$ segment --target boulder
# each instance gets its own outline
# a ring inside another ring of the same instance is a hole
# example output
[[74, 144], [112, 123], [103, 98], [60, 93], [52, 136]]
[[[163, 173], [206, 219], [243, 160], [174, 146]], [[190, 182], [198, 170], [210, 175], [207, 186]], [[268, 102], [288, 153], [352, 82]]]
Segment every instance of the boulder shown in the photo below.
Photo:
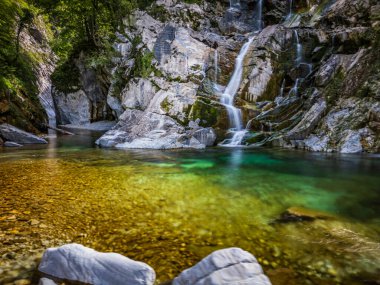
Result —
[[87, 124], [91, 122], [91, 106], [92, 104], [84, 91], [80, 90], [76, 92], [65, 94], [66, 93], [57, 92], [56, 89], [53, 93], [53, 97], [57, 112], [57, 119], [60, 124], [69, 124], [82, 125]]
[[101, 253], [78, 244], [68, 244], [57, 248], [50, 248], [45, 251], [38, 269], [42, 273], [61, 279], [96, 285], [123, 285], [127, 284], [142, 285], [150, 285], [154, 284], [155, 278], [155, 273], [153, 269], [145, 263], [134, 261], [122, 255], [114, 253]]
[[343, 153], [358, 153], [363, 152], [363, 148], [361, 142], [361, 135], [359, 131], [348, 130], [345, 137], [344, 137], [340, 148], [340, 152]]
[[254, 285], [270, 285], [271, 283], [267, 276], [264, 274], [262, 269], [253, 255], [239, 248], [230, 248], [226, 249], [220, 250], [214, 252], [192, 267], [184, 271], [177, 277], [173, 281], [173, 285], [241, 285], [245, 284]]
[[46, 278], [41, 278], [39, 281], [38, 285], [56, 285], [58, 284], [53, 281], [53, 280]]
[[194, 132], [193, 137], [199, 141], [202, 144], [206, 146], [214, 146], [215, 142], [217, 137], [215, 131], [214, 132], [213, 128], [203, 128]]
[[172, 132], [163, 130], [153, 130], [140, 136], [129, 142], [121, 143], [116, 145], [116, 148], [123, 149], [172, 149], [189, 148], [202, 149], [206, 146], [193, 137], [189, 136], [185, 134], [180, 134], [176, 132]]
[[6, 142], [2, 145], [5, 147], [21, 147], [22, 145], [15, 142], [9, 141]]
[[120, 130], [111, 130], [109, 131], [101, 137], [95, 142], [98, 146], [107, 148], [112, 147], [113, 147], [118, 144], [124, 142], [128, 137], [128, 133]]
[[317, 219], [322, 219], [324, 220], [333, 218], [333, 216], [323, 212], [315, 210], [308, 209], [301, 207], [293, 207], [289, 208], [283, 213], [281, 215], [277, 220], [276, 218], [276, 222], [283, 223], [297, 222], [308, 221], [313, 221]]
[[304, 146], [306, 150], [318, 152], [328, 151], [328, 146], [329, 138], [326, 136], [324, 136], [320, 137], [315, 135], [311, 135], [306, 139], [304, 141]]
[[47, 142], [46, 140], [39, 137], [30, 133], [26, 132], [11, 125], [5, 123], [0, 125], [0, 134], [1, 136], [4, 140], [14, 142], [20, 144], [46, 144]]

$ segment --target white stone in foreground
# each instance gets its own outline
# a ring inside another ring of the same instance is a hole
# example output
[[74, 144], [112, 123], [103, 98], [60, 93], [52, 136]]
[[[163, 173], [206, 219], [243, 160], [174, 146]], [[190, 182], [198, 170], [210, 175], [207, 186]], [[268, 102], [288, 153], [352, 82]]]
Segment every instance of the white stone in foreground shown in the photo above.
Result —
[[139, 285], [150, 285], [154, 284], [155, 278], [155, 273], [153, 269], [145, 263], [134, 261], [122, 255], [114, 253], [101, 253], [78, 244], [70, 244], [57, 248], [50, 248], [46, 250], [38, 269], [41, 272], [57, 278], [86, 283], [94, 285], [124, 285], [128, 284]]
[[214, 252], [192, 267], [184, 271], [177, 277], [173, 280], [173, 285], [271, 285], [270, 281], [261, 268], [256, 259], [252, 254], [239, 248], [230, 248], [217, 251]]
[[38, 285], [57, 285], [53, 280], [46, 278], [41, 278], [39, 281]]

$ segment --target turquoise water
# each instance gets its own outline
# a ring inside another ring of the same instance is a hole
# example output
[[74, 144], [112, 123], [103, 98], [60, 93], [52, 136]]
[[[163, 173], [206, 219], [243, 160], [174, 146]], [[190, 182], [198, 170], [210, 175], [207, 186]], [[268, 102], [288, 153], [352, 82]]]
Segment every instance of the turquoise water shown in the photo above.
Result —
[[[82, 243], [102, 251], [116, 251], [154, 266], [160, 281], [172, 278], [214, 250], [237, 245], [256, 255], [274, 284], [361, 284], [364, 280], [374, 280], [380, 271], [380, 160], [378, 155], [347, 155], [312, 153], [274, 149], [223, 149], [158, 151], [142, 150], [121, 151], [95, 148], [91, 137], [78, 136], [61, 138], [47, 146], [0, 151], [0, 187], [3, 191], [3, 217], [11, 209], [22, 218], [2, 226], [8, 241], [14, 232], [36, 232], [43, 237], [58, 240], [58, 245], [68, 240]], [[308, 222], [279, 223], [278, 219], [284, 211], [292, 206], [307, 211], [320, 211], [329, 218]], [[33, 218], [42, 221], [48, 227], [31, 228], [21, 221]], [[289, 281], [283, 281], [285, 269]], [[32, 238], [24, 243], [34, 242]]]

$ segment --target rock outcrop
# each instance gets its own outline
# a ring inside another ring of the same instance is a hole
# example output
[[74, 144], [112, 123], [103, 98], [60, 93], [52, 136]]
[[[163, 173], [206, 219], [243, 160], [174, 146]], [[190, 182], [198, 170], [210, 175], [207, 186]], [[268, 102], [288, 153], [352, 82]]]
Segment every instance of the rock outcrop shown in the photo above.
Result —
[[[131, 260], [124, 256], [114, 253], [101, 253], [78, 244], [70, 244], [55, 248], [51, 248], [45, 251], [38, 269], [42, 273], [63, 280], [75, 281], [88, 284], [101, 285], [122, 285], [126, 284], [147, 285], [153, 285], [155, 280], [155, 273], [153, 269], [144, 263]], [[41, 284], [49, 284], [50, 281], [46, 280]]]
[[286, 14], [281, 5], [277, 8], [267, 2], [266, 7], [273, 7], [264, 13], [264, 21], [272, 22], [273, 15], [284, 14], [280, 24], [268, 26], [259, 33], [253, 43], [254, 48], [251, 54], [250, 63], [251, 68], [247, 68], [237, 102], [244, 113], [246, 121], [251, 132], [247, 133], [244, 144], [256, 146], [267, 144], [318, 151], [349, 153], [368, 152], [378, 152], [380, 148], [377, 111], [373, 111], [374, 116], [369, 116], [372, 110], [377, 110], [379, 103], [379, 88], [380, 58], [377, 51], [380, 43], [379, 32], [379, 8], [375, 1], [353, 1], [342, 0], [322, 2], [310, 1], [294, 5], [291, 13]]
[[51, 90], [51, 81], [50, 77], [55, 67], [56, 57], [48, 43], [50, 39], [48, 35], [51, 32], [42, 15], [35, 17], [29, 25], [20, 31], [19, 39], [20, 47], [20, 51], [25, 57], [21, 60], [26, 62], [28, 66], [22, 68], [20, 64], [17, 68], [27, 82], [22, 83], [15, 79], [16, 84], [11, 89], [4, 91], [0, 89], [0, 123], [7, 123], [27, 131], [35, 133], [46, 131], [46, 124], [50, 122], [54, 123], [55, 112], [52, 105]]
[[0, 135], [5, 142], [6, 144], [8, 140], [14, 144], [12, 145], [9, 143], [5, 146], [18, 146], [20, 145], [16, 145], [13, 143], [19, 144], [46, 144], [47, 142], [46, 140], [41, 138], [37, 136], [19, 129], [11, 125], [7, 124], [1, 124], [0, 127]]
[[[118, 119], [117, 125], [97, 141], [100, 146], [126, 148], [201, 148], [214, 145], [224, 140], [229, 134], [230, 125], [226, 107], [219, 102], [233, 71], [235, 59], [241, 47], [255, 33], [254, 39], [244, 60], [243, 77], [233, 104], [242, 111], [243, 123], [248, 128], [241, 144], [248, 146], [272, 145], [310, 150], [348, 153], [367, 152], [378, 152], [380, 148], [379, 82], [380, 62], [378, 51], [380, 45], [379, 32], [379, 5], [374, 1], [345, 0], [333, 1], [299, 1], [290, 6], [283, 1], [205, 1], [200, 4], [189, 4], [182, 1], [156, 1], [144, 11], [137, 10], [125, 21], [126, 29], [118, 35], [114, 46], [120, 57], [112, 59], [115, 64], [110, 77], [105, 78], [86, 69], [79, 58], [75, 63], [80, 73], [80, 87], [76, 92], [56, 93], [54, 97], [60, 123], [85, 124], [110, 116]], [[205, 139], [204, 135], [207, 131], [211, 134]]]

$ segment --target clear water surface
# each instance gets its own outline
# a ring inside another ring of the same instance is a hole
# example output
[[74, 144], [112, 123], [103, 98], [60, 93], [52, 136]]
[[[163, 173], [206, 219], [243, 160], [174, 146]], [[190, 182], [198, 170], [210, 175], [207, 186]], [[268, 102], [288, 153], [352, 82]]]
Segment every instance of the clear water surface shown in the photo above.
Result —
[[[378, 155], [347, 155], [312, 153], [272, 149], [233, 149], [215, 148], [204, 150], [175, 150], [167, 151], [98, 149], [94, 145], [93, 138], [89, 136], [53, 138], [48, 146], [26, 147], [19, 149], [0, 149], [0, 238], [2, 255], [10, 248], [18, 254], [28, 254], [25, 248], [44, 248], [69, 242], [78, 242], [102, 251], [115, 251], [154, 266], [160, 282], [170, 279], [214, 250], [235, 246], [248, 250], [257, 257], [274, 284], [361, 284], [378, 279], [380, 272], [380, 160]], [[313, 221], [281, 222], [281, 214], [293, 207], [317, 218]], [[0, 259], [0, 267], [5, 265], [5, 261]]]

